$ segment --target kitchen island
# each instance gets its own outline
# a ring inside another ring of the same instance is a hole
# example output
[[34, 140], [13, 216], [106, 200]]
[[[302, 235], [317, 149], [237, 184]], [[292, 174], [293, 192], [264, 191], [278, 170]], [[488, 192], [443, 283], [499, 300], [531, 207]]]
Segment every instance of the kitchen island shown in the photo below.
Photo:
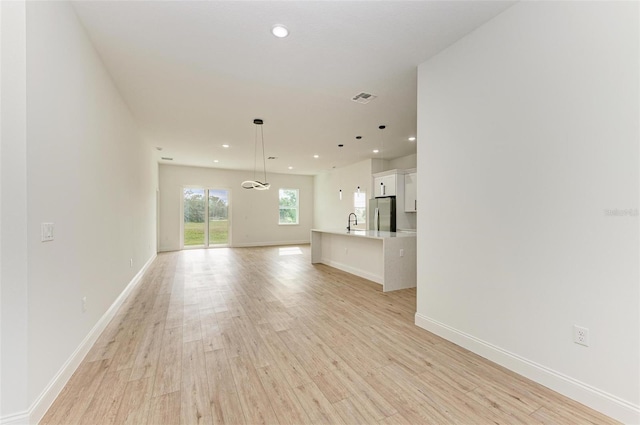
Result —
[[322, 263], [381, 284], [384, 292], [414, 287], [416, 286], [416, 234], [408, 232], [392, 232], [368, 230], [329, 230], [311, 229], [311, 263]]

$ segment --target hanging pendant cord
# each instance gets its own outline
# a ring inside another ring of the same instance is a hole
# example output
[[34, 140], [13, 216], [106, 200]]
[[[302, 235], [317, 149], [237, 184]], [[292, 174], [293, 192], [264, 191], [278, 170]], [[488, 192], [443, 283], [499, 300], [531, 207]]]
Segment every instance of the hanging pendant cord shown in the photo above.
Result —
[[266, 155], [264, 145], [264, 138], [263, 129], [261, 125], [260, 127], [262, 128], [260, 129], [261, 135], [262, 149], [263, 161], [264, 179], [263, 183], [265, 183], [267, 182], [266, 173]]
[[381, 158], [383, 162], [384, 160], [385, 153], [384, 144], [384, 129], [387, 127], [384, 125], [380, 125], [379, 128], [381, 131]]
[[[255, 125], [254, 146], [254, 167], [253, 180], [249, 180], [242, 182], [241, 186], [245, 189], [266, 190], [270, 189], [270, 184], [266, 182], [266, 155], [264, 141], [264, 133], [262, 128], [263, 120], [257, 118], [253, 120]], [[263, 164], [264, 182], [257, 181], [257, 172], [258, 150], [258, 126], [260, 126], [260, 133], [262, 152], [263, 160]]]
[[256, 180], [257, 166], [257, 157], [258, 153], [257, 153], [258, 133], [258, 125], [255, 125], [255, 129], [254, 146], [254, 171], [253, 178], [254, 182]]

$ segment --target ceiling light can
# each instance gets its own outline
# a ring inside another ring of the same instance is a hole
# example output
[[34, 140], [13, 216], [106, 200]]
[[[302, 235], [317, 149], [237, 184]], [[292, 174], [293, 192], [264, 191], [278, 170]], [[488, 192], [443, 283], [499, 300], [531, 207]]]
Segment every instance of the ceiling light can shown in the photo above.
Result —
[[285, 26], [280, 24], [277, 24], [272, 27], [271, 31], [273, 35], [279, 38], [283, 38], [288, 36], [289, 35], [289, 31], [288, 30]]

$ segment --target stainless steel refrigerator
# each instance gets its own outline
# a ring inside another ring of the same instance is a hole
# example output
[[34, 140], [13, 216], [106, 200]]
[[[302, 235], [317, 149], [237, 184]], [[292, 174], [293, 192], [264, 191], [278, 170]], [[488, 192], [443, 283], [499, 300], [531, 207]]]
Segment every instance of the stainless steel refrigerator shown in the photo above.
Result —
[[368, 229], [372, 230], [396, 232], [396, 201], [395, 197], [382, 197], [369, 200], [368, 219]]

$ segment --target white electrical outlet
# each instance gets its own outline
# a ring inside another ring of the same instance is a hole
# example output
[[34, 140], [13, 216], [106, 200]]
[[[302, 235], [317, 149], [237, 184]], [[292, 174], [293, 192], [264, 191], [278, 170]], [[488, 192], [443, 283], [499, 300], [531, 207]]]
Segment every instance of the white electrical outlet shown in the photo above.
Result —
[[82, 311], [83, 313], [87, 311], [87, 297], [85, 296], [83, 297], [82, 298]]
[[345, 254], [348, 254], [348, 248], [345, 247], [344, 250]]
[[575, 325], [573, 327], [573, 335], [574, 343], [585, 346], [589, 347], [589, 329]]
[[134, 266], [133, 265], [133, 259], [130, 259], [130, 267]]
[[41, 240], [42, 242], [55, 240], [54, 239], [54, 224], [52, 223], [41, 223]]
[[404, 249], [400, 249], [399, 254], [400, 257], [403, 257], [404, 255]]

